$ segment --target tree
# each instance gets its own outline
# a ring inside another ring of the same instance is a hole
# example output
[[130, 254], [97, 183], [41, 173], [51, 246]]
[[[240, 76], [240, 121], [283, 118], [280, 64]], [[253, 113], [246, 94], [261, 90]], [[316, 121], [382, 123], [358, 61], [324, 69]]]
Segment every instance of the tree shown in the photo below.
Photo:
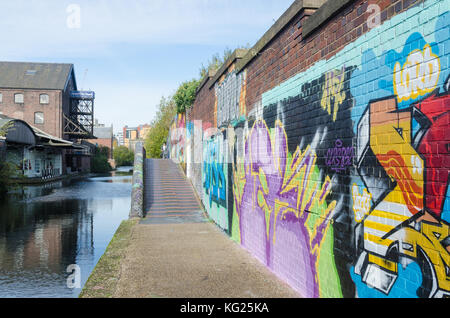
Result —
[[120, 146], [116, 148], [115, 148], [113, 152], [113, 156], [115, 160], [116, 164], [117, 167], [122, 166], [133, 166], [134, 162], [134, 153], [125, 146]]
[[195, 100], [196, 95], [196, 91], [200, 82], [194, 79], [193, 80], [185, 82], [181, 84], [173, 97], [175, 103], [177, 108], [177, 113], [183, 113], [192, 106]]
[[91, 171], [94, 173], [106, 173], [112, 170], [112, 168], [108, 161], [108, 155], [109, 151], [108, 147], [100, 146], [95, 148], [94, 157], [93, 155]]
[[161, 158], [161, 149], [164, 142], [166, 142], [169, 133], [169, 129], [172, 121], [177, 113], [177, 108], [174, 99], [171, 97], [168, 98], [162, 97], [159, 106], [156, 116], [151, 125], [152, 127], [147, 136], [145, 142], [145, 147], [147, 154], [147, 158]]
[[[0, 194], [7, 193], [9, 188], [17, 186], [14, 182], [11, 182], [13, 179], [21, 177], [20, 170], [15, 164], [5, 161], [0, 158]], [[14, 121], [10, 121], [4, 125], [0, 129], [0, 137], [6, 137], [9, 130], [14, 129]]]

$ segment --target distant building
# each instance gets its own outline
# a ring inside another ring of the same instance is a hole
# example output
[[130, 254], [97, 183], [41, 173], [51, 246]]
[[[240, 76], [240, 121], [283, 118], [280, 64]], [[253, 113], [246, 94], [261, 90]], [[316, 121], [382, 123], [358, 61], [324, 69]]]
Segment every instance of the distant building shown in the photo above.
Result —
[[147, 124], [142, 125], [138, 126], [138, 138], [142, 140], [145, 140], [149, 132], [150, 132], [151, 126]]
[[88, 142], [93, 144], [99, 146], [107, 147], [109, 150], [109, 159], [113, 159], [113, 139], [114, 141], [113, 126], [107, 127], [103, 124], [98, 123], [98, 120], [95, 120], [95, 124], [93, 130], [93, 134], [96, 139], [89, 139], [87, 140]]
[[123, 145], [130, 149], [134, 151], [136, 143], [145, 139], [149, 132], [151, 128], [151, 126], [147, 124], [146, 124], [135, 127], [131, 127], [125, 126], [122, 133], [123, 137]]
[[124, 146], [124, 137], [123, 132], [118, 132], [115, 136], [117, 140], [118, 144], [118, 146]]

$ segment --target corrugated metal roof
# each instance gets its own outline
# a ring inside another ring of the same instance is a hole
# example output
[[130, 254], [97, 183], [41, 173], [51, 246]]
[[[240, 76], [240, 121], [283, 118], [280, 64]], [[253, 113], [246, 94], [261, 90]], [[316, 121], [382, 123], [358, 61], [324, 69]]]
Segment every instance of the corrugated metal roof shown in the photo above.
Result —
[[33, 126], [32, 126], [21, 120], [16, 119], [12, 118], [2, 115], [0, 115], [0, 128], [7, 124], [9, 122], [15, 122], [22, 123], [26, 126], [33, 132], [35, 136], [41, 139], [47, 139], [48, 141], [47, 145], [56, 146], [71, 146], [75, 143], [56, 137], [51, 135]]
[[42, 63], [20, 62], [0, 62], [0, 87], [3, 88], [30, 89], [52, 89], [63, 90], [67, 82], [73, 68], [73, 64]]

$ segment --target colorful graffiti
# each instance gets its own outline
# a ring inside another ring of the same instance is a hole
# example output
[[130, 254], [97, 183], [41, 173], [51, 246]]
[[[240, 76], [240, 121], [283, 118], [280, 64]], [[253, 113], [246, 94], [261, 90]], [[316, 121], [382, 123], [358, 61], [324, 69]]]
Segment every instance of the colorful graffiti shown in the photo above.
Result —
[[[308, 291], [307, 297], [319, 297], [318, 261], [320, 257], [321, 246], [330, 228], [330, 221], [333, 216], [336, 200], [327, 204], [326, 199], [330, 193], [332, 180], [328, 176], [321, 182], [316, 162], [316, 153], [312, 147], [308, 147], [302, 152], [299, 147], [292, 156], [288, 151], [286, 133], [281, 122], [277, 120], [272, 135], [263, 119], [255, 122], [247, 138], [243, 164], [239, 167], [235, 167], [234, 182], [235, 204], [239, 222], [240, 238], [241, 244], [253, 253], [270, 268], [299, 290]], [[286, 261], [290, 267], [283, 266]]]
[[226, 149], [223, 149], [224, 141], [223, 136], [219, 134], [213, 138], [204, 142], [203, 151], [203, 190], [203, 202], [210, 217], [223, 229], [228, 231], [230, 226], [229, 224], [228, 211], [228, 180], [227, 182], [228, 176], [228, 166], [224, 157], [226, 154]]
[[227, 74], [222, 76], [220, 80], [215, 85], [216, 107], [216, 117], [217, 127], [222, 127], [237, 121], [241, 119], [241, 116], [245, 115], [246, 109], [245, 105], [246, 85], [246, 72], [236, 73], [232, 66]]
[[170, 137], [170, 152], [171, 150], [170, 158], [174, 159], [184, 167], [186, 161], [185, 154], [186, 132], [186, 114], [185, 113], [181, 114], [178, 114], [174, 119], [172, 123]]
[[275, 273], [306, 297], [450, 297], [450, 132], [448, 128], [450, 121], [450, 11], [450, 0], [427, 0], [362, 35], [333, 57], [318, 62], [268, 91], [264, 92], [251, 111], [246, 114], [247, 72], [236, 73], [232, 67], [215, 86], [215, 123], [220, 130], [202, 139], [202, 196], [207, 212], [215, 222]]
[[325, 83], [323, 87], [323, 93], [321, 101], [321, 105], [324, 110], [327, 110], [328, 114], [333, 115], [333, 121], [335, 121], [337, 117], [337, 113], [340, 105], [344, 102], [346, 96], [344, 91], [345, 69], [344, 65], [341, 70], [334, 70], [325, 74]]

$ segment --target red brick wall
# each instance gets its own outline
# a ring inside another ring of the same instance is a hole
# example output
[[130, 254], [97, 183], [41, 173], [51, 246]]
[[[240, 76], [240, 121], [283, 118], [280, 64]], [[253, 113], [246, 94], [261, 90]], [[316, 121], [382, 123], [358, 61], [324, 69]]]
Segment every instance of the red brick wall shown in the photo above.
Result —
[[[30, 90], [8, 89], [0, 89], [0, 93], [3, 95], [2, 102], [0, 105], [0, 112], [7, 116], [25, 121], [29, 124], [38, 128], [49, 134], [60, 138], [62, 137], [61, 108], [61, 92], [54, 90]], [[35, 112], [44, 112], [44, 124], [35, 124]], [[24, 94], [24, 104], [15, 104], [14, 100], [14, 96], [16, 93], [20, 93]], [[40, 104], [40, 94], [45, 94], [49, 95], [49, 104]]]

